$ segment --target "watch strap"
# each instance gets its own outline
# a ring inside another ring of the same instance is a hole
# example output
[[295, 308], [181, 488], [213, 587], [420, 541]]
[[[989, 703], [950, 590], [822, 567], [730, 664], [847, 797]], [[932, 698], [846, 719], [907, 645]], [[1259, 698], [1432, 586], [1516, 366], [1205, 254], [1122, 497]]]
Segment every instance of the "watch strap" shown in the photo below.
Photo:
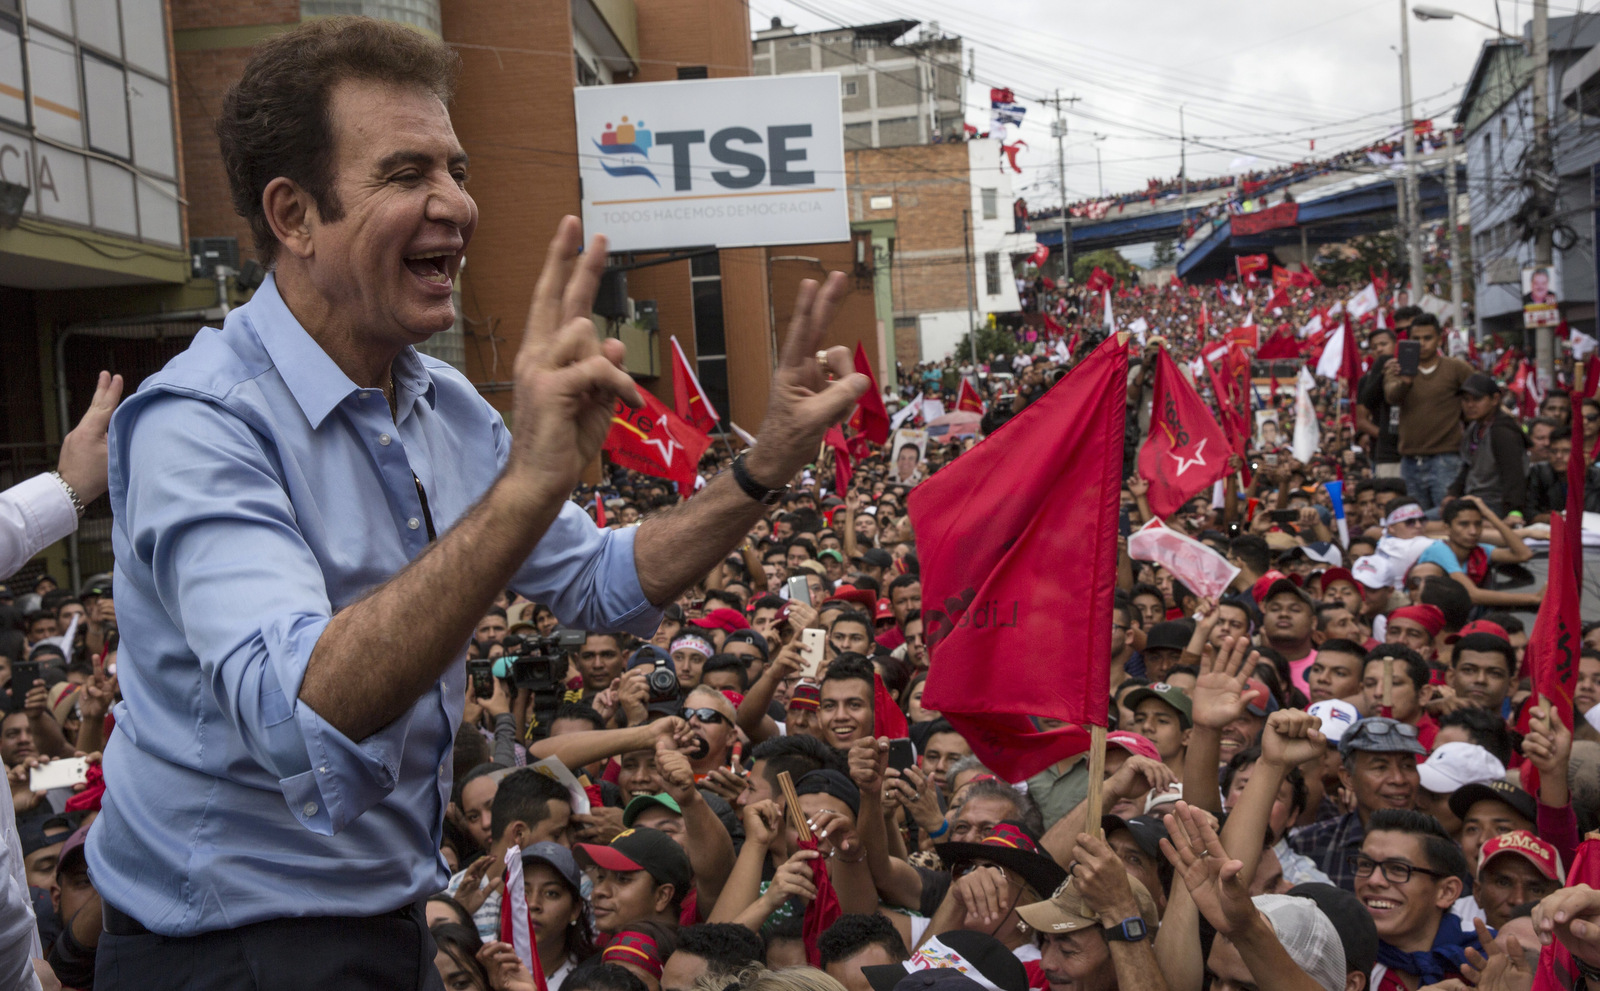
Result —
[[1109, 941], [1137, 942], [1144, 939], [1148, 933], [1148, 929], [1142, 917], [1134, 916], [1123, 920], [1115, 926], [1105, 927], [1105, 938]]
[[744, 463], [745, 454], [742, 452], [732, 461], [731, 472], [735, 481], [744, 493], [752, 499], [767, 506], [775, 505], [787, 486], [774, 489], [763, 486], [750, 475]]

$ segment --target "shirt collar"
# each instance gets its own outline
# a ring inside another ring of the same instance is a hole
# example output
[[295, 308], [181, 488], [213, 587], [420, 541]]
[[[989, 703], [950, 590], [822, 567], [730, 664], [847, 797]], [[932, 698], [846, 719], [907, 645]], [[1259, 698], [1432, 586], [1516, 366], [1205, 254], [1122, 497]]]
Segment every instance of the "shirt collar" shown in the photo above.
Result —
[[[237, 312], [249, 314], [250, 321], [276, 369], [313, 428], [317, 429], [327, 417], [346, 397], [360, 389], [309, 334], [289, 309], [276, 288], [274, 276], [269, 273], [248, 304]], [[425, 398], [431, 409], [436, 399], [434, 382], [413, 347], [407, 347], [398, 357], [392, 367], [396, 388], [397, 422], [403, 421], [419, 398]]]

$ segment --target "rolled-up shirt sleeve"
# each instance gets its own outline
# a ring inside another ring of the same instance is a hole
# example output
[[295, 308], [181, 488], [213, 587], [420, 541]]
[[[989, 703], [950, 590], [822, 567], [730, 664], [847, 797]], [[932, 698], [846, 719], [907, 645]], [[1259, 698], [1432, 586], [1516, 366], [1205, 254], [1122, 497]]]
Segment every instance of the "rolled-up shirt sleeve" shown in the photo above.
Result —
[[[195, 704], [199, 740], [216, 731], [235, 734], [251, 758], [278, 781], [289, 809], [305, 828], [325, 836], [336, 833], [395, 789], [410, 714], [359, 743], [352, 742], [297, 697], [311, 653], [333, 613], [319, 562], [300, 532], [287, 484], [259, 434], [231, 412], [213, 403], [174, 394], [149, 398], [123, 426], [126, 449], [122, 463], [141, 466], [129, 480], [124, 521], [134, 554], [149, 566], [155, 593], [197, 662], [195, 688], [212, 702]], [[164, 658], [156, 676], [168, 692], [184, 684], [183, 658]], [[205, 726], [219, 712], [227, 727]]]

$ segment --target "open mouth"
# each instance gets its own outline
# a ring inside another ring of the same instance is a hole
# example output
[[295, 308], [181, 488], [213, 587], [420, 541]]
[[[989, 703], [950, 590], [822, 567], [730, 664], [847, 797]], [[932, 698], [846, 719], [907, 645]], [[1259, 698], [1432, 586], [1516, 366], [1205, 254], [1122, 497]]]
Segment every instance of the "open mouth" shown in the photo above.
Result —
[[1369, 912], [1375, 914], [1384, 913], [1397, 910], [1401, 907], [1399, 903], [1391, 900], [1380, 898], [1368, 898], [1363, 901]]
[[453, 251], [432, 251], [406, 256], [403, 260], [406, 267], [421, 280], [433, 285], [447, 287], [451, 286], [450, 263], [457, 253]]

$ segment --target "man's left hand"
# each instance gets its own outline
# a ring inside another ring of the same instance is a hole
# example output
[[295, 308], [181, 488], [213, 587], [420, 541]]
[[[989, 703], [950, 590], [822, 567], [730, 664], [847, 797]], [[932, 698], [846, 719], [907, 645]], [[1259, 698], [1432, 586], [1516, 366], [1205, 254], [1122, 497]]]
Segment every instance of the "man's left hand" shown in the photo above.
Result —
[[844, 273], [834, 272], [820, 288], [814, 280], [801, 281], [779, 364], [772, 383], [768, 408], [758, 443], [749, 452], [746, 463], [751, 476], [761, 485], [776, 489], [787, 484], [800, 468], [814, 459], [824, 433], [843, 418], [870, 386], [866, 376], [854, 371], [851, 352], [840, 345], [826, 351], [826, 371], [836, 376], [830, 383], [817, 356], [828, 325], [847, 289]]

